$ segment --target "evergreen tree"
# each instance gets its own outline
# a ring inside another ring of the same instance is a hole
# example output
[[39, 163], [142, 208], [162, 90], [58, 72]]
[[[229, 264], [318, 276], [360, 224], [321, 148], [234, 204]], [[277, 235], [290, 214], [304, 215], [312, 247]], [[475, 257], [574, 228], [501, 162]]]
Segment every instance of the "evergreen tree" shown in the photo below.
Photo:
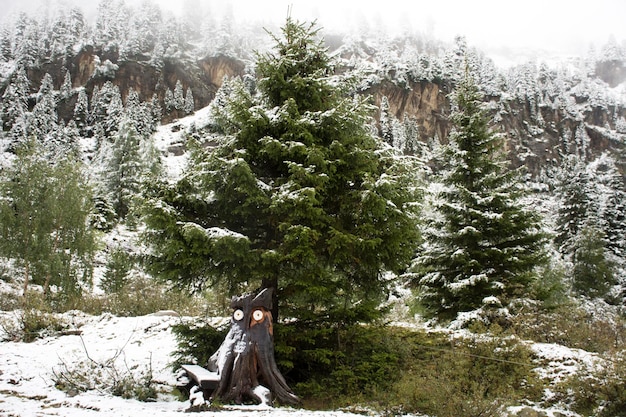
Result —
[[58, 56], [64, 56], [68, 49], [66, 44], [68, 37], [68, 31], [67, 20], [61, 11], [55, 18], [49, 28], [45, 28], [46, 30], [44, 34], [47, 38], [46, 46], [44, 50], [48, 59], [53, 59]]
[[605, 244], [605, 237], [601, 230], [591, 225], [585, 225], [575, 237], [573, 242], [572, 257], [573, 270], [572, 271], [572, 288], [579, 294], [594, 297], [602, 297], [606, 296], [611, 286], [617, 283], [614, 273], [614, 264], [608, 259]]
[[388, 98], [384, 95], [381, 100], [380, 109], [380, 115], [379, 120], [381, 136], [385, 142], [392, 146], [393, 146], [393, 139], [392, 122], [394, 118], [390, 111]]
[[71, 119], [65, 126], [60, 129], [60, 137], [58, 150], [60, 155], [70, 156], [77, 159], [81, 157], [80, 150], [80, 146], [79, 142], [80, 138], [80, 133], [75, 121]]
[[72, 84], [71, 75], [68, 69], [65, 74], [64, 80], [61, 86], [60, 90], [60, 94], [62, 99], [67, 99], [70, 97], [72, 89]]
[[423, 158], [427, 156], [426, 153], [425, 147], [419, 140], [419, 135], [418, 124], [415, 118], [411, 117], [407, 114], [405, 114], [403, 119], [402, 126], [404, 133], [405, 140], [404, 144], [401, 149], [405, 154], [415, 155]]
[[152, 102], [141, 102], [137, 90], [131, 89], [128, 94], [124, 110], [124, 116], [132, 122], [137, 132], [143, 140], [147, 139], [156, 129], [157, 124], [153, 119]]
[[74, 46], [80, 40], [84, 33], [85, 29], [85, 24], [84, 17], [83, 13], [80, 8], [76, 7], [72, 7], [70, 10], [69, 15], [67, 26], [68, 27], [67, 38], [67, 47], [70, 48]]
[[610, 173], [609, 184], [609, 193], [606, 200], [606, 205], [604, 211], [605, 227], [607, 238], [607, 249], [611, 251], [616, 258], [619, 259], [622, 265], [626, 265], [626, 193], [623, 178], [615, 166]]
[[485, 303], [505, 305], [513, 298], [526, 295], [533, 271], [545, 258], [544, 238], [537, 215], [524, 207], [520, 199], [524, 194], [518, 171], [507, 170], [501, 139], [488, 128], [488, 120], [481, 108], [481, 97], [470, 75], [466, 75], [457, 88], [452, 118], [453, 128], [443, 155], [442, 187], [434, 200], [434, 214], [425, 232], [426, 243], [424, 251], [416, 261], [413, 270], [417, 274], [422, 303], [435, 315], [441, 318], [454, 318], [458, 312], [470, 311], [482, 307]]
[[132, 260], [129, 255], [128, 252], [121, 248], [115, 248], [109, 253], [109, 257], [103, 277], [100, 283], [100, 288], [104, 290], [107, 294], [119, 293], [130, 281], [129, 275], [132, 267]]
[[373, 320], [391, 284], [383, 272], [404, 270], [414, 250], [418, 237], [416, 210], [416, 186], [410, 169], [398, 162], [392, 151], [372, 135], [370, 109], [363, 101], [349, 97], [334, 77], [332, 62], [316, 28], [288, 19], [281, 37], [275, 37], [275, 52], [259, 57], [257, 68], [260, 79], [257, 96], [252, 96], [241, 81], [232, 85], [233, 92], [220, 115], [235, 136], [225, 138], [215, 150], [194, 148], [185, 176], [174, 185], [156, 187], [146, 208], [147, 240], [153, 247], [152, 271], [182, 288], [198, 289], [212, 284], [234, 294], [247, 289], [274, 287], [277, 291], [276, 309], [279, 304], [283, 315], [307, 321], [325, 320], [335, 323]]
[[19, 46], [23, 41], [26, 35], [27, 30], [30, 25], [30, 20], [25, 12], [20, 12], [15, 23], [14, 31], [13, 36], [13, 56], [18, 52]]
[[[584, 224], [592, 223], [599, 227], [598, 208], [597, 201], [591, 198], [589, 191], [590, 181], [584, 162], [577, 155], [570, 155], [564, 160], [558, 175], [558, 181], [555, 190], [558, 202], [555, 236], [554, 240], [561, 254], [571, 254], [573, 250], [573, 240], [582, 229]], [[595, 221], [590, 222], [589, 217], [593, 215], [597, 217]]]
[[182, 84], [180, 80], [177, 80], [173, 94], [173, 105], [174, 109], [179, 110], [183, 110], [185, 103], [184, 97], [183, 94], [183, 88]]
[[66, 295], [73, 295], [79, 288], [80, 281], [89, 281], [91, 277], [93, 256], [95, 252], [95, 237], [88, 225], [87, 219], [91, 212], [91, 197], [79, 164], [71, 158], [66, 158], [55, 164], [51, 164], [44, 153], [41, 145], [36, 141], [31, 139], [17, 150], [17, 157], [13, 165], [9, 170], [7, 181], [3, 181], [1, 186], [0, 219], [2, 237], [0, 247], [3, 256], [16, 259], [24, 268], [24, 293], [31, 282], [43, 285], [46, 293], [52, 285], [60, 286]]
[[40, 60], [39, 41], [39, 29], [36, 21], [28, 18], [26, 18], [26, 26], [24, 35], [18, 42], [16, 37], [16, 50], [14, 54], [17, 64], [21, 67], [28, 68], [33, 66]]
[[141, 139], [139, 150], [140, 160], [142, 162], [141, 167], [141, 182], [143, 183], [157, 181], [162, 178], [165, 172], [161, 157], [161, 152], [157, 147], [153, 136]]
[[149, 105], [148, 108], [151, 121], [152, 121], [153, 131], [156, 131], [157, 126], [161, 125], [162, 113], [162, 108], [159, 101], [158, 97], [156, 93], [154, 93]]
[[116, 131], [121, 119], [123, 110], [123, 106], [120, 92], [118, 87], [109, 81], [104, 83], [100, 89], [94, 87], [92, 94], [90, 114], [90, 125], [100, 125], [106, 136], [110, 136]]
[[166, 108], [167, 111], [170, 112], [174, 110], [175, 106], [174, 95], [171, 89], [167, 88], [165, 92], [164, 99], [164, 104]]
[[105, 132], [109, 137], [115, 134], [117, 131], [122, 119], [124, 111], [124, 108], [121, 96], [119, 92], [119, 88], [115, 85], [114, 91], [108, 104], [106, 111], [106, 116], [103, 125]]
[[32, 113], [32, 117], [28, 126], [28, 134], [37, 137], [41, 142], [47, 143], [48, 135], [54, 132], [58, 127], [58, 118], [56, 101], [52, 78], [47, 72], [43, 78], [40, 88], [37, 95], [37, 102], [34, 107]]
[[28, 111], [29, 82], [24, 68], [20, 67], [14, 73], [10, 83], [5, 90], [2, 96], [2, 110], [1, 114], [4, 129], [11, 129], [18, 119], [24, 120], [25, 116]]
[[183, 109], [185, 114], [190, 114], [194, 112], [195, 106], [193, 94], [191, 88], [188, 87], [186, 91], [184, 105]]
[[77, 99], [76, 103], [74, 107], [74, 120], [79, 131], [79, 134], [84, 137], [88, 136], [87, 132], [89, 116], [88, 99], [85, 89], [81, 88], [78, 93]]
[[13, 58], [11, 42], [11, 37], [8, 28], [4, 25], [0, 31], [0, 60], [5, 62], [10, 60]]
[[213, 100], [210, 104], [210, 112], [212, 116], [213, 123], [211, 127], [216, 133], [225, 134], [229, 134], [234, 132], [237, 130], [236, 126], [231, 125], [232, 119], [228, 111], [227, 106], [231, 96], [234, 94], [235, 89], [243, 89], [243, 83], [238, 79], [231, 79], [226, 76], [222, 79], [222, 84], [218, 90]]
[[104, 176], [103, 180], [106, 188], [107, 199], [111, 202], [114, 209], [119, 219], [125, 219], [129, 213], [136, 197], [140, 193], [140, 188], [143, 163], [140, 156], [140, 138], [132, 122], [125, 117], [120, 123], [119, 127], [114, 137], [114, 141], [105, 161]]
[[164, 56], [166, 48], [164, 42], [163, 37], [160, 36], [156, 39], [154, 47], [151, 52], [150, 61], [150, 65], [158, 69], [162, 69], [164, 62]]
[[118, 51], [120, 42], [124, 42], [125, 36], [125, 32], [124, 28], [128, 26], [129, 12], [122, 1], [115, 2], [104, 0], [98, 4], [97, 10], [96, 21], [93, 35], [95, 44], [104, 48], [105, 51]]

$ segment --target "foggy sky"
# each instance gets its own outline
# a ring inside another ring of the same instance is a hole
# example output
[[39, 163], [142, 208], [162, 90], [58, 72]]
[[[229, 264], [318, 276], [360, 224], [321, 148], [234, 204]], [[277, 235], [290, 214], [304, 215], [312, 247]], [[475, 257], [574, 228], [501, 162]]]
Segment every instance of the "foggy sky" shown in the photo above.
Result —
[[[238, 19], [257, 19], [279, 25], [285, 20], [290, 5], [292, 17], [302, 20], [316, 19], [324, 29], [329, 30], [369, 27], [373, 30], [385, 26], [390, 32], [408, 29], [425, 33], [445, 42], [451, 42], [457, 34], [465, 36], [469, 45], [478, 47], [489, 54], [533, 55], [534, 51], [541, 51], [545, 54], [562, 55], [585, 55], [592, 45], [597, 49], [606, 44], [611, 36], [619, 43], [626, 41], [626, 0], [596, 0], [589, 2], [566, 0], [536, 0], [514, 1], [490, 0], [381, 0], [375, 1], [355, 0], [152, 0], [163, 8], [180, 13], [183, 7], [197, 11], [208, 10], [218, 15], [226, 10]], [[88, 14], [94, 10], [99, 0], [0, 0], [0, 20], [24, 8], [31, 10], [42, 4], [77, 4]], [[138, 4], [142, 0], [126, 0], [126, 4]]]

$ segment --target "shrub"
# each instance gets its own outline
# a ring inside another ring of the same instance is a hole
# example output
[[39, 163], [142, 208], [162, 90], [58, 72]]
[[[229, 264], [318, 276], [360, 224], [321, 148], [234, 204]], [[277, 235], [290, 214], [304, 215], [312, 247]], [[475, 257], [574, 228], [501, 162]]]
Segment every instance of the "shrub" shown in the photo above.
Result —
[[373, 325], [369, 326], [353, 325], [341, 327], [337, 326], [308, 326], [301, 323], [279, 324], [275, 330], [277, 339], [276, 350], [277, 362], [282, 369], [285, 376], [292, 384], [296, 392], [313, 406], [320, 403], [326, 406], [350, 404], [356, 400], [364, 401], [378, 392], [389, 388], [399, 372], [405, 352], [400, 340], [391, 328]]
[[205, 308], [204, 301], [199, 297], [192, 296], [175, 290], [171, 290], [149, 277], [138, 274], [130, 277], [127, 283], [115, 293], [100, 295], [85, 294], [72, 305], [66, 305], [66, 309], [78, 309], [90, 314], [97, 315], [107, 312], [121, 317], [141, 316], [164, 310], [172, 310], [182, 315], [195, 315], [202, 314]]
[[54, 382], [56, 388], [70, 394], [95, 390], [128, 399], [135, 399], [141, 401], [151, 401], [155, 399], [158, 393], [153, 380], [151, 365], [143, 369], [137, 368], [121, 370], [116, 361], [117, 356], [103, 362], [98, 362], [89, 358], [70, 365], [65, 363], [53, 370]]
[[538, 305], [530, 304], [526, 305], [512, 317], [510, 330], [523, 339], [544, 343], [556, 343], [571, 348], [577, 348], [592, 352], [602, 353], [611, 351], [623, 345], [626, 340], [626, 325], [623, 318], [616, 315], [612, 316], [605, 314], [595, 315], [572, 303], [549, 310], [545, 310]]
[[404, 412], [417, 412], [444, 417], [497, 415], [504, 405], [517, 403], [523, 399], [527, 400], [540, 399], [542, 392], [542, 384], [532, 370], [534, 366], [531, 359], [531, 351], [515, 339], [482, 336], [469, 339], [456, 340], [450, 345], [427, 345], [422, 347], [422, 354], [414, 357], [394, 385], [392, 403], [404, 404]]
[[196, 313], [199, 308], [198, 304], [198, 299], [181, 292], [168, 289], [154, 280], [143, 276], [136, 276], [125, 286], [118, 293], [111, 296], [105, 306], [105, 310], [119, 316], [139, 316], [153, 313], [162, 310], [174, 310], [181, 314]]
[[5, 334], [5, 339], [13, 341], [22, 341], [28, 343], [60, 331], [65, 327], [64, 323], [50, 312], [50, 308], [46, 303], [42, 294], [30, 292], [21, 298], [21, 306], [19, 310], [14, 311], [15, 318], [6, 318], [0, 321], [0, 326]]
[[[524, 398], [540, 399], [543, 387], [532, 371], [535, 366], [531, 361], [531, 351], [513, 338], [492, 338], [484, 336], [454, 341], [452, 345], [447, 334], [375, 325], [323, 326], [308, 323], [294, 322], [275, 324], [275, 352], [278, 365], [289, 384], [303, 401], [304, 407], [329, 409], [342, 407], [365, 406], [374, 408], [385, 414], [422, 413], [440, 417], [452, 416], [493, 415], [505, 404], [520, 401]], [[207, 327], [196, 328], [187, 326], [176, 329], [179, 339], [179, 357], [186, 361], [193, 357], [198, 364], [204, 364], [223, 340], [225, 329], [217, 330]]]
[[207, 324], [200, 325], [196, 324], [181, 323], [172, 327], [172, 332], [175, 334], [178, 341], [178, 349], [173, 355], [175, 359], [173, 366], [177, 370], [181, 364], [188, 363], [196, 363], [202, 366], [206, 366], [210, 357], [219, 347], [223, 341], [228, 331], [228, 327], [219, 328], [215, 328]]

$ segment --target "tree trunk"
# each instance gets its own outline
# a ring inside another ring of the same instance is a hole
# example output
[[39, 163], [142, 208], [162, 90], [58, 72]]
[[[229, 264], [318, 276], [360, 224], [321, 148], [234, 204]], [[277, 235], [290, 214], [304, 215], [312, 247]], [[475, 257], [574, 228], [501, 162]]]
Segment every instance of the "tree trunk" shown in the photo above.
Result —
[[26, 296], [28, 288], [29, 282], [30, 266], [28, 262], [26, 262], [25, 267], [24, 281], [23, 288], [23, 296]]
[[234, 311], [231, 328], [220, 348], [212, 356], [209, 361], [208, 368], [214, 372], [218, 372], [220, 379], [219, 385], [213, 395], [225, 401], [232, 401], [242, 405], [247, 399], [259, 403], [269, 403], [268, 391], [282, 403], [297, 405], [300, 400], [291, 390], [277, 367], [274, 356], [272, 314], [270, 310], [272, 306], [273, 289], [263, 289], [257, 296], [251, 295], [233, 298], [231, 305]]

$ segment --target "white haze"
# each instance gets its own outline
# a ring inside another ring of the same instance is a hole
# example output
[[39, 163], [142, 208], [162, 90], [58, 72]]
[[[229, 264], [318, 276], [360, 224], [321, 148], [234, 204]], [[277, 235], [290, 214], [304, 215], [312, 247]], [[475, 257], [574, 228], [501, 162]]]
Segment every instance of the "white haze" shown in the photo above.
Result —
[[[234, 1], [214, 0], [152, 0], [163, 8], [177, 14], [192, 13], [196, 16], [207, 14], [218, 17], [228, 14], [233, 16], [236, 21], [257, 21], [265, 25], [280, 25], [285, 19], [290, 7], [292, 17], [302, 20], [316, 19], [326, 31], [367, 29], [371, 33], [383, 28], [388, 32], [417, 31], [449, 43], [458, 35], [465, 36], [469, 45], [477, 47], [503, 64], [536, 58], [578, 56], [586, 55], [591, 47], [599, 49], [612, 38], [619, 43], [626, 42], [626, 0], [597, 0], [590, 2], [563, 0], [533, 0], [505, 2], [498, 0], [414, 0], [409, 2], [405, 0], [364, 1], [360, 0], [238, 0]], [[99, 1], [71, 0], [0, 0], [0, 21], [24, 9], [31, 11], [46, 5], [53, 7], [58, 4], [68, 7], [74, 4], [79, 5], [91, 17]], [[126, 4], [139, 4], [142, 0], [126, 0]]]

